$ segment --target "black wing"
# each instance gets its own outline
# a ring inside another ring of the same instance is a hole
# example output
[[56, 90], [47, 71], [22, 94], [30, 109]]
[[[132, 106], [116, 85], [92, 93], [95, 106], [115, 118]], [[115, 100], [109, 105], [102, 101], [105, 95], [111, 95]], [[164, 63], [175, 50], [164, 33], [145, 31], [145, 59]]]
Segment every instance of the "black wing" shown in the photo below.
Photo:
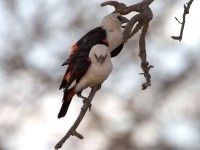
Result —
[[98, 28], [94, 28], [94, 29], [90, 31], [81, 38], [77, 43], [77, 45], [78, 47], [84, 43], [89, 41], [93, 41], [98, 40], [96, 39], [102, 40], [106, 39], [106, 31], [101, 27], [96, 27]]
[[[75, 48], [69, 57], [63, 64], [64, 65], [69, 65], [65, 74], [63, 78], [63, 80], [60, 86], [60, 89], [64, 88], [68, 88], [70, 85], [74, 80], [79, 81], [83, 75], [84, 75], [88, 68], [90, 64], [89, 61], [89, 53], [93, 46], [99, 44], [103, 44], [107, 46], [108, 46], [108, 43], [106, 41], [106, 31], [101, 27], [97, 27], [89, 32], [80, 39], [76, 44], [76, 50]], [[70, 77], [67, 81], [67, 75], [68, 77], [70, 73]]]
[[[98, 27], [90, 31], [85, 35], [76, 43], [78, 47], [84, 43], [86, 42], [90, 42], [91, 45], [95, 45], [96, 43], [94, 42], [98, 39], [100, 41], [104, 41], [104, 44], [106, 43], [107, 47], [109, 43], [106, 42], [105, 41], [107, 41], [106, 36], [106, 29], [105, 31], [102, 27]], [[118, 47], [111, 52], [111, 57], [114, 57], [118, 55], [121, 51], [123, 49], [124, 43], [121, 43]]]
[[115, 57], [116, 56], [120, 53], [123, 48], [124, 44], [123, 43], [111, 52], [111, 57]]

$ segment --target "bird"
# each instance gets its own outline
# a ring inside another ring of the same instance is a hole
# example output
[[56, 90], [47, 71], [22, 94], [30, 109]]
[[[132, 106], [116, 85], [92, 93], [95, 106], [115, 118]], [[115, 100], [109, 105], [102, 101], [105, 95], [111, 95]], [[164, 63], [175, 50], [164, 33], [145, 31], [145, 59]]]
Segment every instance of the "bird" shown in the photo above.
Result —
[[[104, 44], [97, 44], [92, 47], [89, 53], [89, 56], [76, 56], [77, 58], [75, 63], [70, 65], [69, 67], [71, 71], [65, 76], [65, 77], [68, 82], [65, 87], [64, 91], [63, 102], [60, 110], [58, 114], [58, 118], [64, 117], [66, 114], [69, 106], [74, 95], [77, 94], [77, 96], [82, 98], [86, 100], [81, 94], [82, 90], [87, 89], [85, 88], [91, 87], [91, 88], [102, 83], [107, 79], [111, 72], [113, 68], [112, 62], [111, 61], [111, 57], [109, 47]], [[69, 62], [67, 63], [70, 63], [70, 59], [68, 60]]]
[[[114, 12], [108, 15], [107, 15], [102, 19], [101, 26], [97, 27], [93, 29], [87, 33], [76, 42], [72, 47], [72, 49], [70, 55], [80, 47], [88, 47], [86, 46], [93, 47], [91, 46], [98, 44], [96, 43], [102, 42], [108, 45], [109, 48], [111, 53], [111, 57], [115, 57], [116, 56], [120, 53], [123, 48], [124, 45], [123, 40], [123, 35], [121, 27], [123, 23], [127, 23], [130, 21], [125, 17], [124, 17], [119, 13]], [[62, 66], [67, 64], [63, 63]]]
[[[78, 87], [76, 84], [79, 83], [83, 76], [85, 75], [89, 68], [92, 63], [90, 57], [92, 57], [91, 54], [93, 50], [98, 45], [102, 45], [106, 46], [110, 53], [111, 54], [106, 56], [114, 57], [118, 55], [121, 51], [123, 47], [123, 36], [121, 26], [123, 23], [127, 23], [129, 20], [118, 13], [111, 13], [103, 18], [101, 24], [101, 26], [95, 28], [90, 31], [82, 37], [72, 46], [71, 51], [69, 57], [61, 66], [68, 65], [68, 67], [62, 81], [59, 89], [64, 89], [63, 103], [61, 107], [60, 111], [58, 115], [58, 118], [64, 117], [67, 112], [67, 110], [71, 101], [71, 100], [75, 94], [78, 96], [83, 98], [81, 95], [82, 89], [78, 92], [74, 90]], [[101, 51], [102, 50], [106, 48], [104, 48], [97, 48]], [[72, 88], [72, 87], [76, 86], [76, 88]]]

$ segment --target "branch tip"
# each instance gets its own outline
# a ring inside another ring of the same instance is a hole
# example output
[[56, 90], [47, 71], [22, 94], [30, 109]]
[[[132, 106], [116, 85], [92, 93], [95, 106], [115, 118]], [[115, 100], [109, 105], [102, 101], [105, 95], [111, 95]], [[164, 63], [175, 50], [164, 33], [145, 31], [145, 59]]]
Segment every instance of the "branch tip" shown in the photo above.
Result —
[[182, 25], [181, 28], [179, 36], [171, 36], [172, 39], [181, 41], [182, 40], [184, 28], [186, 19], [186, 15], [189, 14], [189, 10], [191, 5], [193, 1], [194, 0], [190, 0], [188, 3], [184, 4], [184, 8], [183, 17], [182, 15], [183, 20], [182, 23], [175, 17], [178, 22]]

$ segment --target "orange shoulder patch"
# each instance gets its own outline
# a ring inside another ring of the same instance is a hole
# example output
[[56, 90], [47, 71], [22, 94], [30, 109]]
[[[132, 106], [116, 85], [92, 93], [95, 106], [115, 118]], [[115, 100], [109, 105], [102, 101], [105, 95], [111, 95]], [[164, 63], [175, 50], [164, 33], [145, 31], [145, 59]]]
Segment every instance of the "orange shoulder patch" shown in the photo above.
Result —
[[66, 80], [68, 81], [69, 80], [71, 76], [71, 72], [70, 72], [66, 74], [65, 79]]
[[103, 42], [105, 42], [108, 46], [109, 44], [109, 43], [107, 39], [104, 39]]
[[75, 52], [78, 47], [77, 44], [74, 44], [72, 47], [70, 55], [73, 53], [74, 53], [74, 50]]

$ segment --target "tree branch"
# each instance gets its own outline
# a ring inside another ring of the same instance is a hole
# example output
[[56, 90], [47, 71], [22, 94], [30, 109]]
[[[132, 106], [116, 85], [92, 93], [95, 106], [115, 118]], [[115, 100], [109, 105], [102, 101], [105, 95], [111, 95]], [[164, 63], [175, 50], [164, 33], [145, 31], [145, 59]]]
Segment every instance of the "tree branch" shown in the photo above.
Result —
[[99, 90], [99, 86], [96, 86], [92, 88], [89, 95], [87, 99], [87, 102], [85, 102], [81, 109], [81, 110], [76, 120], [72, 126], [68, 131], [64, 137], [55, 145], [55, 149], [58, 149], [62, 147], [62, 146], [65, 142], [70, 136], [75, 136], [79, 138], [79, 139], [83, 139], [84, 137], [76, 131], [77, 128], [81, 122], [85, 115], [87, 111], [90, 106], [91, 100], [92, 102], [94, 95], [95, 97], [95, 93]]
[[183, 32], [185, 24], [186, 19], [186, 15], [189, 14], [189, 10], [191, 5], [193, 1], [194, 0], [190, 0], [187, 4], [186, 6], [184, 3], [184, 7], [183, 18], [182, 16], [183, 20], [181, 23], [177, 18], [177, 17], [174, 18], [178, 21], [177, 22], [181, 24], [181, 26], [180, 35], [178, 36], [171, 36], [172, 39], [181, 41], [183, 36]]
[[146, 47], [145, 40], [146, 34], [148, 30], [149, 23], [152, 19], [153, 18], [153, 14], [149, 6], [154, 0], [144, 0], [140, 3], [134, 4], [136, 5], [126, 6], [125, 4], [117, 2], [118, 1], [108, 1], [101, 4], [101, 6], [105, 6], [110, 5], [115, 7], [115, 12], [117, 12], [123, 15], [126, 15], [130, 13], [131, 12], [138, 12], [138, 14], [137, 14], [131, 18], [130, 22], [128, 23], [127, 24], [123, 32], [123, 42], [125, 43], [141, 29], [143, 29], [142, 30], [139, 42], [139, 56], [141, 59], [141, 67], [143, 71], [143, 73], [140, 73], [146, 78], [146, 82], [142, 84], [142, 88], [143, 90], [147, 88], [147, 87], [151, 85], [151, 76], [149, 73], [150, 69], [154, 67], [150, 65], [149, 64], [146, 60], [147, 55], [146, 52]]
[[139, 52], [139, 56], [141, 59], [141, 67], [144, 73], [142, 73], [146, 79], [146, 83], [143, 83], [142, 86], [142, 90], [146, 89], [149, 86], [151, 86], [151, 75], [149, 73], [150, 69], [154, 67], [150, 65], [149, 64], [146, 60], [146, 55], [145, 38], [148, 28], [148, 24], [145, 24], [142, 29], [142, 32], [140, 36], [139, 43], [140, 50]]

